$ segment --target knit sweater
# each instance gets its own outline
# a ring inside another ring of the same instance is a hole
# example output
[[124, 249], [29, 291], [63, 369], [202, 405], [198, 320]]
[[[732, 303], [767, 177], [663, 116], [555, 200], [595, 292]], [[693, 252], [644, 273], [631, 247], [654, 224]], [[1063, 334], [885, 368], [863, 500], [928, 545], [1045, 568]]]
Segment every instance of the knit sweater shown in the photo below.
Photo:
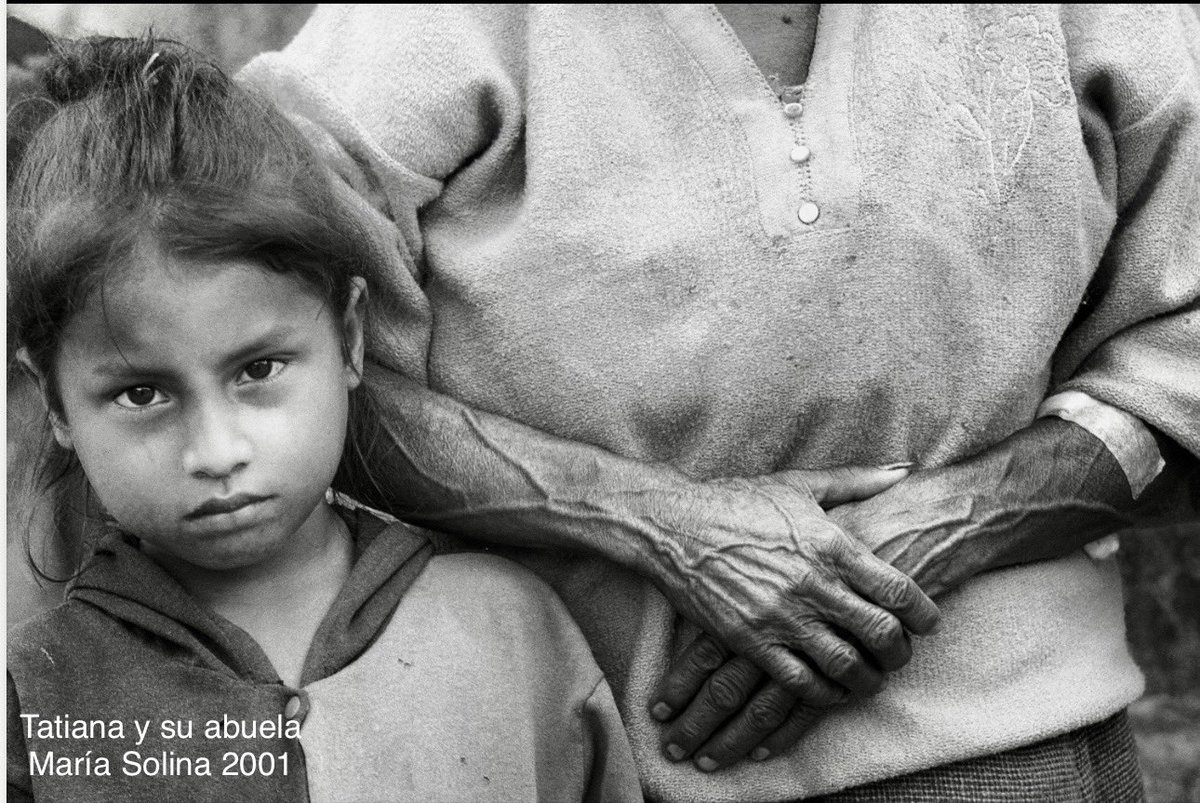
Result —
[[388, 525], [362, 511], [348, 516], [356, 542], [356, 564], [311, 644], [298, 688], [282, 683], [262, 649], [245, 632], [206, 609], [123, 535], [103, 542], [61, 606], [14, 631], [8, 642], [8, 791], [10, 800], [79, 801], [359, 801], [641, 799], [633, 759], [610, 691], [561, 602], [528, 571], [495, 557], [472, 554], [433, 555], [426, 538], [402, 525]]
[[[241, 74], [294, 114], [343, 178], [348, 211], [377, 256], [368, 273], [377, 329], [373, 359], [473, 406], [630, 457], [671, 463], [697, 478], [906, 460], [937, 467], [973, 454], [1028, 424], [1048, 392], [1071, 387], [1133, 413], [1200, 454], [1200, 170], [1200, 33], [1188, 7], [822, 5], [808, 79], [794, 106], [783, 106], [713, 6], [647, 6], [320, 8], [284, 53], [263, 55]], [[832, 712], [787, 755], [707, 775], [664, 760], [646, 701], [673, 653], [692, 636], [652, 585], [601, 559], [564, 557], [531, 560], [564, 598], [614, 686], [647, 790], [662, 799], [785, 799], [820, 793], [1032, 742], [1105, 717], [1139, 695], [1142, 681], [1125, 648], [1118, 571], [1081, 553], [1052, 561], [986, 573], [940, 599], [944, 629], [914, 646], [914, 657], [880, 696]]]

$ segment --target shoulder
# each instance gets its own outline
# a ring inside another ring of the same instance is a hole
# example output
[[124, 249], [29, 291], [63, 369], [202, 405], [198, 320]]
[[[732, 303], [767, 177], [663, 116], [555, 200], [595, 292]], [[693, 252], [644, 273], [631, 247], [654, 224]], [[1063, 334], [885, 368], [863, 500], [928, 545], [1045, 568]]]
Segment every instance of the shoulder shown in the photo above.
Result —
[[7, 637], [7, 669], [18, 696], [32, 700], [83, 701], [97, 697], [113, 678], [124, 677], [130, 667], [145, 655], [146, 645], [126, 626], [93, 606], [76, 601], [69, 601], [10, 630]]
[[[294, 66], [302, 66], [321, 76], [332, 70], [337, 81], [350, 80], [365, 87], [384, 79], [399, 80], [414, 76], [428, 77], [490, 61], [503, 53], [523, 52], [527, 6], [517, 5], [384, 4], [380, 5], [320, 4], [287, 47], [276, 55]], [[332, 87], [341, 85], [331, 80]]]
[[396, 42], [398, 38], [418, 38], [441, 30], [448, 36], [456, 30], [460, 35], [491, 30], [496, 32], [527, 17], [530, 6], [521, 4], [320, 4], [314, 11], [289, 47], [305, 47], [308, 39], [333, 38], [365, 39]]
[[392, 627], [409, 632], [408, 642], [419, 641], [428, 642], [431, 650], [464, 650], [478, 655], [490, 651], [496, 656], [517, 661], [517, 665], [550, 667], [572, 678], [571, 682], [590, 693], [602, 675], [581, 632], [554, 590], [532, 572], [504, 558], [478, 553], [458, 553], [434, 556], [404, 596], [395, 613]]
[[547, 584], [530, 570], [510, 560], [490, 554], [471, 552], [434, 555], [409, 593], [439, 598], [452, 597], [456, 604], [470, 607], [479, 606], [507, 616], [514, 616], [518, 612], [525, 616], [535, 612], [544, 617], [571, 621], [564, 604]]
[[106, 617], [79, 603], [66, 602], [27, 621], [10, 630], [7, 636], [7, 659], [10, 670], [28, 668], [33, 671], [48, 671], [59, 667], [59, 657], [69, 660], [75, 655], [103, 645], [102, 633], [105, 629], [102, 623]]
[[7, 658], [10, 734], [14, 713], [20, 710], [71, 713], [85, 708], [114, 673], [110, 671], [128, 645], [112, 628], [113, 622], [105, 622], [105, 617], [80, 604], [67, 602], [9, 631], [7, 638]]

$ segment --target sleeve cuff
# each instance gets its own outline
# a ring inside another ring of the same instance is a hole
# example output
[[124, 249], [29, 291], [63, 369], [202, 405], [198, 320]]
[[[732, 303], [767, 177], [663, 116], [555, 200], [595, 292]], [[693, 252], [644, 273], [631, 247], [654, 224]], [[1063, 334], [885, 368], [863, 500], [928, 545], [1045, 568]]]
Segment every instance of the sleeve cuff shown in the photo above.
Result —
[[[1080, 391], [1065, 391], [1048, 397], [1038, 408], [1037, 417], [1055, 416], [1079, 425], [1105, 444], [1124, 472], [1134, 499], [1138, 498], [1145, 489], [1161, 472], [1165, 463], [1152, 434], [1142, 421], [1129, 413], [1100, 401]], [[1085, 545], [1085, 551], [1094, 559], [1110, 558], [1117, 551], [1118, 542], [1115, 534]]]

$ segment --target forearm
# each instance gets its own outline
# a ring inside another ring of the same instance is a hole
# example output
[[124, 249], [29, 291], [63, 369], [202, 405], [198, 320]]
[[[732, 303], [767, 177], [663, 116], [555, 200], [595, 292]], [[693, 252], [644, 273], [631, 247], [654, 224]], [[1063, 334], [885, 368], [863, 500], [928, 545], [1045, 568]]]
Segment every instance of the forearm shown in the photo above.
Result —
[[675, 551], [671, 540], [680, 536], [664, 510], [654, 516], [657, 498], [685, 496], [695, 484], [671, 466], [626, 459], [598, 447], [558, 437], [505, 417], [477, 410], [386, 369], [368, 366], [364, 390], [372, 394], [379, 413], [378, 431], [371, 436], [372, 450], [358, 461], [368, 476], [356, 478], [351, 494], [365, 502], [414, 523], [492, 543], [524, 547], [546, 547], [584, 552], [604, 557], [645, 575], [657, 571], [656, 557]]
[[771, 477], [696, 482], [669, 465], [631, 460], [591, 445], [558, 437], [508, 418], [473, 408], [388, 370], [368, 365], [364, 384], [381, 413], [373, 451], [357, 461], [369, 475], [346, 490], [361, 501], [413, 523], [495, 544], [577, 551], [604, 557], [639, 573], [656, 583], [680, 608], [713, 577], [728, 574], [731, 553], [754, 554], [738, 572], [749, 586], [796, 550], [796, 519], [805, 505], [825, 519], [801, 483], [799, 490]]
[[937, 619], [937, 609], [909, 578], [881, 561], [830, 521], [820, 504], [868, 496], [892, 485], [906, 475], [903, 470], [858, 468], [827, 472], [789, 471], [757, 478], [695, 481], [669, 466], [629, 460], [589, 445], [561, 439], [506, 418], [476, 410], [389, 371], [368, 367], [364, 384], [381, 410], [377, 431], [364, 440], [374, 447], [348, 461], [363, 468], [363, 478], [344, 477], [340, 490], [412, 522], [498, 544], [583, 551], [619, 563], [652, 581], [679, 613], [764, 670], [797, 696], [814, 695], [822, 681], [796, 653], [808, 654], [819, 670], [852, 688], [869, 685], [860, 675], [871, 672], [856, 651], [847, 662], [848, 649], [823, 621], [851, 634], [870, 649], [890, 657], [902, 640], [902, 628], [926, 633]]
[[1077, 425], [1054, 418], [1041, 419], [988, 450], [964, 462], [939, 469], [917, 472], [893, 489], [865, 502], [836, 509], [830, 515], [849, 531], [864, 539], [878, 555], [914, 578], [931, 595], [940, 594], [985, 571], [1015, 564], [1051, 559], [1066, 555], [1152, 511], [1164, 512], [1163, 494], [1179, 486], [1179, 479], [1169, 468], [1136, 503], [1121, 467], [1102, 442]]

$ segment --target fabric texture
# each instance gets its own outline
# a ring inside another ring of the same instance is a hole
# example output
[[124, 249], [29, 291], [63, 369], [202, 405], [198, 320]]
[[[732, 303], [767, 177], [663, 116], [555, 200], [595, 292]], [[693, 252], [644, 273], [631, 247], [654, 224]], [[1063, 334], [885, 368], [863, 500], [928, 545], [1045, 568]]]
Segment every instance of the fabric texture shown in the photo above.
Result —
[[[262, 649], [243, 631], [203, 607], [120, 534], [106, 540], [60, 607], [9, 634], [8, 653], [8, 786], [10, 799], [148, 801], [182, 799], [199, 801], [430, 800], [447, 788], [479, 800], [641, 799], [632, 756], [609, 689], [567, 611], [546, 586], [517, 565], [486, 555], [435, 555], [426, 537], [406, 525], [385, 523], [363, 510], [348, 515], [358, 554], [349, 579], [317, 631], [298, 689], [282, 684]], [[64, 738], [25, 724], [22, 713], [44, 719], [120, 721], [122, 728]], [[91, 761], [70, 772], [46, 772], [43, 761], [48, 753]], [[162, 722], [192, 729], [186, 739], [161, 729]], [[256, 757], [252, 772], [238, 763], [244, 754]], [[139, 734], [134, 722], [150, 724]]]
[[[1038, 408], [1037, 417], [1054, 416], [1077, 424], [1102, 441], [1118, 462], [1128, 482], [1134, 499], [1138, 498], [1149, 484], [1162, 472], [1165, 462], [1154, 438], [1143, 422], [1122, 410], [1094, 399], [1082, 392], [1067, 390], [1047, 398]], [[1083, 546], [1085, 552], [1096, 561], [1112, 558], [1120, 549], [1119, 534], [1113, 533]]]
[[305, 687], [309, 709], [302, 734], [312, 799], [337, 803], [395, 801], [641, 801], [641, 792], [632, 755], [614, 700], [580, 633], [552, 592], [532, 574], [495, 556], [465, 553], [435, 557], [400, 603], [393, 622], [374, 647], [344, 670]]
[[1038, 407], [1038, 418], [1052, 415], [1080, 425], [1103, 442], [1119, 463], [1128, 481], [1134, 498], [1138, 498], [1145, 489], [1163, 470], [1165, 463], [1153, 436], [1142, 422], [1135, 417], [1119, 409], [1098, 401], [1079, 391], [1063, 391], [1048, 398]]
[[[1200, 454], [1200, 218], [1198, 28], [1188, 7], [822, 5], [808, 80], [787, 111], [724, 21], [711, 6], [571, 6], [321, 7], [285, 52], [258, 57], [240, 75], [293, 113], [342, 178], [343, 210], [376, 255], [366, 274], [377, 313], [371, 360], [481, 409], [633, 458], [668, 462], [697, 478], [909, 460], [937, 467], [980, 451], [1030, 423], [1047, 394], [1070, 387], [1135, 415]], [[646, 700], [671, 658], [693, 635], [649, 583], [601, 559], [536, 555], [525, 559], [565, 598], [614, 688], [648, 793], [664, 800], [776, 800], [810, 796], [1036, 742], [1109, 717], [1139, 695], [1143, 682], [1124, 644], [1120, 580], [1113, 562], [1091, 562], [1081, 551], [1064, 559], [987, 573], [940, 599], [944, 630], [922, 642], [883, 695], [830, 714], [786, 756], [706, 775], [664, 759]]]
[[1010, 803], [1137, 803], [1145, 798], [1134, 740], [1125, 712], [1103, 721], [1039, 743], [1001, 753], [956, 763], [848, 790], [821, 798], [821, 803]]

